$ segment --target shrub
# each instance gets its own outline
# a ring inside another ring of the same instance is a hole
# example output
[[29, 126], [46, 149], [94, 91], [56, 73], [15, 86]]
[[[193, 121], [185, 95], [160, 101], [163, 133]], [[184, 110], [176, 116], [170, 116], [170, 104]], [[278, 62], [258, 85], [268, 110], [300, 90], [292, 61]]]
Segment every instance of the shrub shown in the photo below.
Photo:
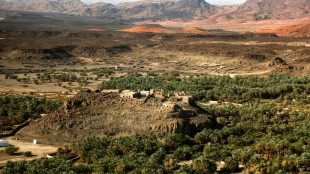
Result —
[[186, 135], [180, 134], [174, 134], [176, 135], [169, 136], [165, 138], [163, 144], [166, 149], [168, 149], [172, 150], [176, 149], [180, 146], [183, 145], [187, 145], [191, 146], [195, 144], [195, 140], [190, 137]]
[[149, 76], [157, 76], [157, 74], [155, 72], [151, 71], [146, 74]]
[[172, 157], [173, 156], [168, 155], [165, 160], [164, 162], [164, 166], [166, 170], [171, 171], [177, 167], [177, 160]]
[[30, 151], [26, 151], [25, 153], [24, 151], [24, 156], [27, 157], [31, 157], [32, 156], [32, 152]]
[[192, 150], [189, 146], [185, 145], [186, 146], [180, 147], [174, 152], [174, 157], [179, 160], [187, 160], [191, 158], [192, 154]]
[[18, 147], [12, 146], [8, 146], [10, 147], [6, 147], [4, 151], [6, 153], [10, 155], [12, 155], [16, 153], [19, 149]]
[[187, 166], [189, 165], [182, 165], [179, 169], [174, 172], [176, 174], [194, 174], [195, 173], [191, 165]]

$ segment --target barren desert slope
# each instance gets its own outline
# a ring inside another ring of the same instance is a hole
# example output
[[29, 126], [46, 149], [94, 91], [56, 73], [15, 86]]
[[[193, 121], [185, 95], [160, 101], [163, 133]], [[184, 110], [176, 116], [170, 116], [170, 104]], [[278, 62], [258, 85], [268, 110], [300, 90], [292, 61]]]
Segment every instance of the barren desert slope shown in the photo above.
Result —
[[273, 33], [281, 37], [310, 37], [310, 22], [309, 24], [305, 24], [289, 26], [272, 29], [265, 29], [257, 31], [259, 33]]

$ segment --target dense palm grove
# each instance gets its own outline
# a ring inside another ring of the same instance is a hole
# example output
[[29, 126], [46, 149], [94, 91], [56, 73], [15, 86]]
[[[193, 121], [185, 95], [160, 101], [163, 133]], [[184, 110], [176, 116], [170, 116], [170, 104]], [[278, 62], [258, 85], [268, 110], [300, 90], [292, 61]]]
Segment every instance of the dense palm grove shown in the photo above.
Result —
[[44, 98], [39, 98], [32, 96], [16, 96], [9, 95], [1, 97], [0, 98], [0, 133], [3, 131], [7, 130], [11, 130], [12, 128], [11, 126], [15, 125], [20, 124], [26, 121], [30, 118], [35, 118], [40, 117], [41, 112], [42, 113], [48, 113], [54, 111], [59, 108], [62, 104], [60, 101], [56, 100], [48, 100]]
[[266, 78], [255, 76], [248, 76], [242, 77], [238, 76], [234, 78], [227, 76], [214, 76], [182, 77], [177, 73], [149, 76], [144, 77], [137, 73], [134, 73], [124, 77], [104, 82], [101, 86], [101, 88], [108, 89], [112, 88], [119, 89], [139, 89], [143, 90], [156, 89], [163, 89], [167, 94], [176, 91], [187, 91], [197, 99], [205, 101], [212, 100], [224, 101], [241, 103], [255, 100], [256, 99], [284, 99], [292, 101], [294, 99], [302, 103], [306, 104], [310, 103], [310, 98], [307, 98], [308, 93], [310, 93], [310, 79], [307, 77], [294, 77], [283, 75], [271, 75]]
[[[271, 75], [265, 78], [256, 76], [236, 77], [208, 77], [204, 76], [192, 77], [182, 77], [175, 73], [159, 75], [154, 74], [144, 77], [138, 74], [134, 74], [104, 82], [100, 88], [137, 89], [164, 89], [167, 94], [176, 91], [187, 91], [195, 97], [198, 105], [212, 115], [216, 123], [214, 128], [206, 129], [192, 137], [180, 134], [173, 135], [166, 137], [161, 140], [151, 134], [114, 138], [108, 136], [103, 138], [89, 137], [84, 140], [69, 147], [60, 148], [55, 159], [45, 159], [45, 165], [41, 165], [42, 160], [14, 163], [8, 162], [2, 173], [30, 173], [34, 170], [43, 171], [40, 173], [56, 173], [60, 171], [74, 173], [163, 173], [222, 173], [240, 172], [253, 173], [305, 173], [310, 172], [310, 122], [309, 109], [310, 79], [306, 77], [293, 77], [281, 75]], [[50, 170], [56, 162], [60, 164], [56, 172]], [[219, 104], [207, 105], [208, 100], [216, 100]], [[82, 165], [73, 165], [72, 158]]]

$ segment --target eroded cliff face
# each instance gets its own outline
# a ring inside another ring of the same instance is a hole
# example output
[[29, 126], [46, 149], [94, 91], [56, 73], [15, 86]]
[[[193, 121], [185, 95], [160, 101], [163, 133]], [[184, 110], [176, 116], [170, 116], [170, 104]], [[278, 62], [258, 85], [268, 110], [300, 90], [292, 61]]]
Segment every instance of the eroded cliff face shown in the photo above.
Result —
[[119, 93], [80, 93], [73, 98], [68, 100], [62, 107], [53, 114], [42, 118], [29, 125], [19, 133], [19, 137], [27, 137], [40, 139], [43, 141], [74, 142], [78, 141], [88, 136], [101, 136], [110, 135], [114, 136], [129, 135], [137, 133], [145, 133], [152, 132], [160, 137], [177, 133], [192, 134], [212, 126], [213, 119], [198, 108], [184, 103], [173, 108], [164, 106], [164, 100], [152, 97], [144, 98], [124, 98], [120, 97]]

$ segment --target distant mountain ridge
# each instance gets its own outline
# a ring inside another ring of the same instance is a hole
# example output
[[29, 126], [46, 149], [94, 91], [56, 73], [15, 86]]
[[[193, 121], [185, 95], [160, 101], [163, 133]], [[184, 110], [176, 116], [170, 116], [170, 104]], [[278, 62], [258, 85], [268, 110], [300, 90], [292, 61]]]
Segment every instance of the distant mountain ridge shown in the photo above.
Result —
[[310, 0], [249, 0], [243, 4], [242, 3], [239, 7], [232, 11], [225, 13], [219, 16], [224, 16], [228, 17], [232, 19], [253, 20], [260, 21], [258, 20], [280, 19], [289, 19], [302, 18], [308, 16], [310, 16]]
[[207, 19], [219, 21], [258, 21], [267, 20], [290, 19], [296, 19], [303, 18], [310, 15], [310, 0], [249, 0], [243, 4], [232, 6], [222, 6], [212, 5], [203, 0], [149, 0], [134, 2], [128, 2], [115, 5], [107, 3], [99, 3], [87, 5], [79, 0], [0, 0], [0, 9], [41, 12], [48, 12], [63, 13], [72, 15], [109, 17], [134, 21], [180, 20], [183, 21], [206, 20]]
[[204, 19], [218, 11], [211, 5], [202, 0], [162, 0], [160, 1], [144, 1], [129, 3], [122, 3], [116, 6], [120, 10], [120, 14], [123, 18], [127, 19], [146, 20], [157, 20], [174, 19], [179, 18], [187, 20], [198, 19]]
[[41, 0], [3, 0], [5, 1], [17, 4], [28, 4], [38, 2], [39, 1], [43, 1]]

